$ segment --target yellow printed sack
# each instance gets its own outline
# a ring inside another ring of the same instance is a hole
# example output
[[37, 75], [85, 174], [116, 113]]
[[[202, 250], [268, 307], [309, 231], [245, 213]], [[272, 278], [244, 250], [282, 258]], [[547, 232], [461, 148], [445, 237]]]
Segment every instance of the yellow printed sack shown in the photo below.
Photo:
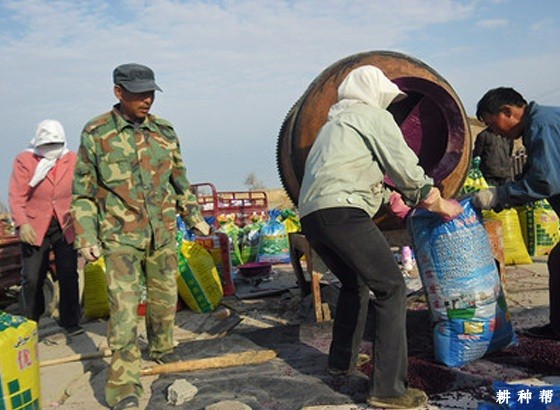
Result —
[[84, 293], [83, 297], [84, 301], [84, 315], [90, 319], [106, 317], [110, 316], [110, 308], [106, 275], [104, 258], [102, 257], [94, 261], [87, 263], [84, 268]]
[[5, 312], [0, 312], [0, 409], [5, 410], [40, 409], [40, 369], [37, 346], [38, 340], [37, 323], [20, 316], [11, 315]]
[[534, 256], [540, 256], [548, 254], [560, 239], [560, 225], [558, 216], [547, 201], [543, 199], [527, 205], [517, 208], [523, 236], [529, 255]]
[[201, 245], [193, 241], [182, 240], [178, 251], [179, 273], [177, 277], [178, 293], [181, 298], [192, 311], [202, 313], [211, 311], [218, 307], [223, 297], [223, 290], [220, 277], [213, 258], [207, 250]]
[[517, 210], [513, 208], [509, 208], [497, 213], [493, 211], [482, 210], [483, 220], [498, 220], [502, 222], [503, 239], [505, 262], [506, 265], [531, 264], [532, 260], [528, 252], [524, 242]]
[[236, 291], [232, 276], [232, 269], [231, 256], [229, 250], [229, 239], [228, 235], [222, 232], [214, 232], [213, 234], [204, 237], [198, 236], [195, 238], [195, 242], [199, 244], [207, 250], [212, 257], [216, 265], [216, 268], [220, 277], [224, 296], [234, 295]]

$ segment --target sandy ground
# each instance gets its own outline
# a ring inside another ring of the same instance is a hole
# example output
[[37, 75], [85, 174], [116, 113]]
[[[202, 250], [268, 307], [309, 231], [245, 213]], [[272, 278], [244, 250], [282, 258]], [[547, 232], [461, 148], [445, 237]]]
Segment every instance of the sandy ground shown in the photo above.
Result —
[[[184, 360], [196, 359], [252, 350], [273, 350], [277, 357], [261, 364], [142, 377], [145, 393], [140, 404], [142, 409], [201, 409], [224, 400], [241, 402], [253, 409], [364, 409], [370, 365], [364, 365], [356, 375], [334, 377], [325, 373], [331, 322], [315, 323], [311, 296], [302, 297], [290, 265], [275, 265], [270, 279], [261, 283], [237, 281], [238, 294], [248, 298], [226, 297], [215, 312], [200, 315], [184, 309], [177, 314], [176, 339], [181, 340], [176, 350]], [[533, 341], [519, 335], [518, 345], [485, 357], [460, 368], [449, 368], [434, 361], [430, 329], [430, 318], [422, 292], [409, 296], [410, 307], [408, 320], [410, 368], [409, 374], [412, 385], [426, 390], [430, 396], [429, 409], [476, 409], [479, 403], [492, 400], [491, 383], [496, 380], [515, 381], [529, 384], [558, 383], [553, 374], [560, 374], [560, 368], [557, 342]], [[108, 362], [108, 358], [67, 363], [41, 367], [42, 409], [54, 408], [84, 410], [106, 408], [103, 392]], [[510, 313], [516, 330], [547, 322], [548, 313], [548, 277], [545, 258], [539, 258], [532, 265], [507, 266], [504, 281]], [[93, 353], [106, 344], [106, 320], [99, 319], [84, 322], [85, 334], [68, 339], [53, 319], [45, 318], [40, 321], [40, 336], [39, 349], [41, 362], [82, 354]], [[167, 405], [168, 387], [176, 380], [186, 380], [198, 389], [194, 399], [180, 406]], [[336, 293], [327, 274], [322, 287], [322, 301], [334, 306]], [[364, 353], [371, 353], [372, 345], [366, 337], [362, 345]], [[141, 345], [145, 346], [145, 336], [140, 325]], [[268, 290], [271, 295], [259, 297], [258, 292]], [[144, 367], [155, 365], [146, 359]], [[223, 331], [237, 323], [228, 333]], [[234, 408], [227, 404], [222, 409]]]

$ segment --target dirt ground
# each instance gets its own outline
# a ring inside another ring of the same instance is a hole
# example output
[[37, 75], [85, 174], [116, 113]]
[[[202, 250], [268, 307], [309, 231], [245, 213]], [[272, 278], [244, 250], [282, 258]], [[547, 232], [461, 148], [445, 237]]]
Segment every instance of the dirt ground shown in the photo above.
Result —
[[[143, 377], [145, 394], [140, 403], [142, 409], [203, 409], [224, 401], [222, 409], [233, 409], [232, 401], [244, 404], [253, 410], [264, 409], [295, 410], [304, 409], [364, 409], [371, 363], [367, 363], [355, 374], [348, 376], [330, 376], [325, 370], [332, 322], [315, 323], [312, 296], [302, 296], [290, 265], [275, 265], [271, 276], [260, 282], [237, 280], [237, 296], [226, 296], [217, 311], [199, 315], [186, 309], [177, 313], [177, 351], [183, 360], [211, 358], [248, 351], [275, 351], [276, 357], [261, 364], [184, 372]], [[431, 398], [426, 409], [476, 409], [479, 403], [492, 400], [492, 381], [520, 381], [532, 384], [558, 383], [554, 376], [560, 373], [559, 342], [531, 340], [518, 334], [518, 344], [458, 368], [451, 368], [435, 362], [429, 312], [422, 292], [411, 288], [408, 315], [409, 358], [409, 378], [412, 386], [425, 389]], [[78, 409], [83, 410], [106, 408], [102, 390], [107, 374], [107, 358], [80, 361], [41, 367], [42, 408]], [[544, 257], [529, 265], [507, 267], [504, 286], [513, 323], [516, 330], [547, 322], [548, 313], [548, 276]], [[105, 345], [106, 319], [84, 321], [85, 334], [68, 339], [52, 318], [43, 318], [39, 325], [40, 335], [39, 352], [41, 362], [81, 354], [90, 354]], [[179, 380], [186, 380], [198, 390], [193, 399], [178, 406], [168, 404], [169, 386]], [[335, 310], [336, 284], [333, 277], [327, 274], [322, 281], [322, 300]], [[373, 347], [367, 335], [361, 345], [363, 353], [371, 354]], [[140, 325], [141, 345], [145, 348], [145, 333]], [[17, 305], [10, 305], [7, 310], [17, 314]], [[146, 358], [144, 367], [155, 365]], [[418, 287], [413, 277], [410, 283]]]

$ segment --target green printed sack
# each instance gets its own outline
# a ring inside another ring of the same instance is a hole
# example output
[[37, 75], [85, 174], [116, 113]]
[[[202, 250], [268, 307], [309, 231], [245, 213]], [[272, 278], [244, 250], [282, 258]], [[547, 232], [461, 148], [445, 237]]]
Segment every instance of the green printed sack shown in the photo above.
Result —
[[234, 267], [243, 263], [240, 246], [240, 241], [243, 234], [242, 230], [235, 224], [233, 219], [231, 219], [221, 226], [221, 231], [227, 234], [229, 238], [230, 244], [230, 252], [231, 262]]
[[473, 159], [465, 181], [461, 190], [461, 195], [476, 192], [489, 188], [489, 186], [480, 169], [480, 157], [475, 157]]
[[540, 256], [548, 254], [560, 239], [560, 226], [558, 216], [546, 200], [541, 200], [521, 207], [517, 207], [523, 238], [528, 252], [530, 256]]
[[260, 232], [257, 258], [257, 262], [269, 262], [274, 264], [281, 263], [290, 263], [289, 241], [285, 226], [278, 220], [280, 211], [276, 209], [269, 211], [270, 219], [262, 228]]
[[264, 224], [265, 223], [259, 222], [246, 225], [243, 229], [243, 233], [241, 243], [241, 255], [243, 264], [257, 261], [256, 260], [258, 251], [260, 234], [261, 229]]

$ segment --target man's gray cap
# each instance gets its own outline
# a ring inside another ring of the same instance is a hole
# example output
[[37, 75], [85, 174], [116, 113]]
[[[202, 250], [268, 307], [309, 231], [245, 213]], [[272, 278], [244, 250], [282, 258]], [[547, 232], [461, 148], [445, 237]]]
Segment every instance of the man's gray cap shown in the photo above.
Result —
[[119, 85], [123, 87], [128, 91], [132, 93], [140, 93], [157, 90], [162, 91], [155, 82], [154, 72], [149, 67], [133, 63], [120, 65], [113, 70], [113, 81], [115, 85]]

